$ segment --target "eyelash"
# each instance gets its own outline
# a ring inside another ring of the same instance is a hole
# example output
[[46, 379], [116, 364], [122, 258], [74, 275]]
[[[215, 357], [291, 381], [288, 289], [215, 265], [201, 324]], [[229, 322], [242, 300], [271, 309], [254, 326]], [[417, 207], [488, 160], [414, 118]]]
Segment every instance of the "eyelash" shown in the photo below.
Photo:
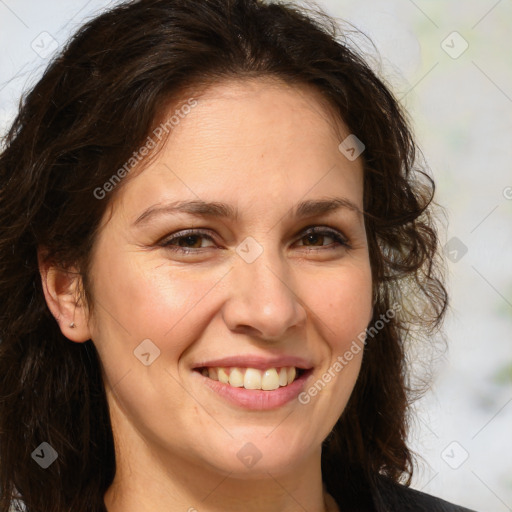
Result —
[[[330, 244], [326, 246], [314, 247], [307, 249], [309, 251], [316, 251], [323, 248], [323, 250], [330, 250], [338, 248], [340, 246], [350, 249], [351, 248], [346, 238], [345, 238], [337, 231], [331, 228], [316, 226], [310, 228], [306, 228], [302, 231], [303, 235], [299, 239], [299, 240], [311, 234], [327, 236], [334, 239], [337, 245]], [[185, 254], [196, 253], [206, 248], [193, 248], [181, 247], [173, 244], [172, 242], [191, 236], [201, 236], [213, 242], [215, 241], [207, 232], [197, 229], [189, 229], [174, 235], [161, 243], [161, 246], [169, 250]], [[300, 246], [304, 248], [308, 246]]]

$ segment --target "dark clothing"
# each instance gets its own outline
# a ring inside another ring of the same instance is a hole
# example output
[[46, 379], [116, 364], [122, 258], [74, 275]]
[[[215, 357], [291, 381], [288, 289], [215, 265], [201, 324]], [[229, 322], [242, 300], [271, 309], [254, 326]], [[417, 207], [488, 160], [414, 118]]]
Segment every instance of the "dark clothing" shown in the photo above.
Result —
[[397, 484], [386, 478], [382, 478], [377, 489], [372, 492], [371, 495], [361, 496], [357, 499], [357, 505], [349, 504], [343, 503], [343, 499], [338, 499], [338, 505], [341, 512], [475, 512], [466, 508], [449, 503], [441, 499], [405, 486]]

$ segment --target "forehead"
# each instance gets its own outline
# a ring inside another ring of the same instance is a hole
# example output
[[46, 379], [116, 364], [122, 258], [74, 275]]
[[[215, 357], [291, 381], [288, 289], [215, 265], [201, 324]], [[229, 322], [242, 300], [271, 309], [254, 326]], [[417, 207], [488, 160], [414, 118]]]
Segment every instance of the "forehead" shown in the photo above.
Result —
[[[159, 202], [187, 197], [209, 200], [221, 198], [254, 201], [258, 194], [280, 202], [293, 198], [307, 199], [307, 193], [324, 195], [334, 189], [347, 192], [351, 200], [362, 208], [362, 160], [349, 161], [339, 152], [338, 145], [350, 132], [321, 93], [311, 86], [291, 86], [279, 80], [266, 78], [222, 82], [209, 87], [197, 96], [183, 96], [182, 104], [192, 99], [198, 103], [174, 125], [164, 145], [147, 165], [143, 163], [119, 194], [119, 200], [139, 208], [147, 207], [149, 202]], [[165, 119], [175, 114], [180, 104], [172, 104], [160, 118]]]

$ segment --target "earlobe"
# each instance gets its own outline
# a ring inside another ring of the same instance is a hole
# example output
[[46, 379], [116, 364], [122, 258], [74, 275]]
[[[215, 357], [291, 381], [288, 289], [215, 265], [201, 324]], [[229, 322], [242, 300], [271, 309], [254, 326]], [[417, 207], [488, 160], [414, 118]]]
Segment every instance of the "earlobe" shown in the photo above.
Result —
[[39, 270], [41, 277], [43, 291], [48, 308], [58, 323], [60, 327], [62, 334], [72, 341], [77, 342], [84, 342], [90, 339], [90, 333], [88, 325], [88, 314], [81, 298], [82, 281], [80, 274], [73, 269], [62, 269], [44, 260], [40, 251], [38, 254], [39, 266]]

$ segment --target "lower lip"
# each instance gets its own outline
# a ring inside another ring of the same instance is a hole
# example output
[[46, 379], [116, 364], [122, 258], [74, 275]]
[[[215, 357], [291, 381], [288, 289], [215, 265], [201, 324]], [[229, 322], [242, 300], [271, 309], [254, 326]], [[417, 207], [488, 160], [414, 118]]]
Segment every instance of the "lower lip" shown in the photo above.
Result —
[[307, 370], [298, 378], [288, 385], [270, 391], [258, 390], [249, 390], [242, 387], [233, 387], [227, 384], [209, 378], [196, 371], [193, 372], [203, 379], [205, 385], [210, 389], [231, 403], [240, 407], [250, 410], [268, 410], [278, 408], [288, 403], [297, 398], [304, 388], [306, 381], [313, 371]]

